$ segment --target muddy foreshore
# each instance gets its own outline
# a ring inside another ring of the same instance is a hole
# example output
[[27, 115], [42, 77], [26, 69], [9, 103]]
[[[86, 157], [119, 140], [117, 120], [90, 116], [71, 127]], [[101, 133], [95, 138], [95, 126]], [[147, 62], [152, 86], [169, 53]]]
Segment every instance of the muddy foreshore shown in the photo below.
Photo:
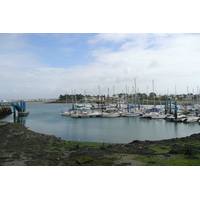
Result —
[[90, 143], [66, 141], [54, 136], [37, 133], [30, 130], [24, 126], [17, 123], [0, 122], [0, 166], [183, 166], [181, 165], [190, 166], [200, 166], [200, 133], [182, 138], [178, 138], [156, 141], [141, 141], [135, 140], [126, 144], [114, 144]]

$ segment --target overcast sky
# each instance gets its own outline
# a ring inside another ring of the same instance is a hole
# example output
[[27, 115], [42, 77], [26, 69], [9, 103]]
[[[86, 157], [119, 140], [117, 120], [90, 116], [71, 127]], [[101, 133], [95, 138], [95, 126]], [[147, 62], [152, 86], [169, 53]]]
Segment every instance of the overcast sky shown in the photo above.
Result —
[[111, 96], [113, 93], [113, 87], [116, 94], [127, 90], [130, 94], [134, 85], [134, 79], [136, 79], [137, 92], [145, 93], [153, 91], [152, 80], [154, 80], [154, 91], [158, 94], [171, 94], [175, 93], [175, 87], [178, 94], [184, 93], [191, 92], [196, 94], [199, 86], [200, 68], [200, 34], [139, 34], [123, 33], [114, 34], [110, 33], [106, 34], [85, 34], [87, 33], [69, 34], [51, 34], [47, 33], [41, 34], [21, 34], [2, 34], [0, 36], [0, 67], [1, 71], [0, 76], [1, 94], [0, 99], [48, 98], [55, 97], [57, 98], [60, 94], [71, 93], [72, 89], [78, 94], [86, 92], [86, 94], [95, 95], [99, 94], [98, 85], [102, 94], [108, 94], [108, 89]]
[[[91, 95], [98, 95], [98, 84], [102, 94], [108, 94], [108, 87], [112, 95], [114, 85], [115, 93], [119, 93], [129, 88], [129, 94], [136, 78], [137, 90], [142, 93], [147, 93], [152, 91], [152, 80], [154, 80], [155, 92], [163, 94], [170, 93], [175, 94], [175, 84], [177, 93], [187, 93], [187, 87], [190, 92], [196, 93], [199, 86], [200, 68], [200, 35], [191, 33], [200, 33], [199, 27], [199, 1], [195, 0], [186, 1], [176, 0], [161, 1], [157, 0], [120, 0], [83, 0], [59, 0], [55, 1], [39, 0], [30, 1], [20, 0], [1, 1], [0, 21], [0, 100], [13, 99], [58, 98], [60, 94], [71, 93], [72, 89], [79, 93], [84, 94], [84, 90]], [[62, 194], [59, 190], [55, 195]], [[57, 34], [59, 33], [72, 33], [70, 34]], [[50, 187], [49, 183], [44, 183]]]
[[96, 1], [89, 0], [83, 1], [65, 1], [59, 0], [55, 3], [54, 1], [35, 1], [30, 4], [25, 4], [25, 0], [12, 1], [12, 9], [9, 1], [4, 1], [0, 16], [1, 20], [0, 33], [0, 100], [13, 99], [58, 98], [60, 94], [70, 93], [75, 89], [77, 94], [85, 94], [99, 95], [98, 85], [102, 94], [108, 94], [127, 92], [131, 93], [136, 79], [137, 89], [140, 93], [149, 93], [153, 91], [152, 80], [154, 80], [154, 92], [164, 94], [198, 93], [196, 88], [200, 88], [199, 82], [200, 72], [200, 36], [198, 28], [199, 11], [197, 6], [193, 3], [172, 0], [161, 2], [157, 0], [148, 1], [144, 0], [133, 2], [128, 0], [120, 1], [106, 0]]

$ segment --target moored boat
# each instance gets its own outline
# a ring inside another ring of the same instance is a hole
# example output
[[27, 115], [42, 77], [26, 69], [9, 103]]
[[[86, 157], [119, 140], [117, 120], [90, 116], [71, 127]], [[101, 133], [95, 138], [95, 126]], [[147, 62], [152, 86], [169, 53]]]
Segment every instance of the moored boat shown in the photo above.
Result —
[[151, 118], [152, 120], [152, 117], [158, 115], [158, 112], [148, 112], [150, 113], [145, 113], [140, 117], [143, 118]]
[[183, 121], [189, 123], [198, 122], [200, 118], [200, 117], [192, 115], [190, 115], [186, 117]]
[[156, 114], [152, 115], [152, 119], [165, 119], [168, 115], [161, 111], [160, 111]]
[[19, 118], [20, 117], [28, 116], [29, 115], [29, 111], [19, 111], [18, 114]]
[[141, 113], [137, 112], [125, 112], [127, 113], [122, 113], [121, 116], [126, 117], [131, 117], [140, 116]]
[[166, 121], [175, 122], [183, 122], [185, 119], [186, 117], [187, 116], [180, 113], [178, 113], [176, 117], [173, 115], [168, 116], [164, 119], [166, 119]]
[[117, 112], [109, 112], [111, 113], [107, 112], [103, 112], [101, 116], [105, 118], [111, 118], [118, 117], [121, 115]]
[[81, 111], [77, 109], [78, 110], [74, 110], [76, 111], [72, 114], [71, 115], [72, 118], [88, 118], [89, 117], [88, 113], [84, 110], [81, 110]]
[[75, 112], [71, 109], [67, 111], [61, 111], [61, 115], [64, 116], [69, 116]]
[[60, 113], [62, 114], [60, 115], [65, 116], [70, 116], [72, 114], [68, 111], [64, 111]]
[[96, 111], [96, 112], [87, 113], [88, 116], [91, 117], [100, 117], [101, 116], [101, 112]]
[[74, 118], [78, 118], [79, 117], [78, 113], [74, 112], [76, 113], [71, 114], [71, 117]]

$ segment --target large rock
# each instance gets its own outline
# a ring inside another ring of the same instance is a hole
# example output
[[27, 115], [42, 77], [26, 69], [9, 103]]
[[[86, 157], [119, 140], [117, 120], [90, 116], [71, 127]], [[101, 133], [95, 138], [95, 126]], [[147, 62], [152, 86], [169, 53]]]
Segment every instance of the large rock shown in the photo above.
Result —
[[80, 164], [89, 163], [87, 162], [92, 162], [93, 160], [93, 158], [89, 157], [81, 157], [83, 158], [79, 158], [75, 160]]

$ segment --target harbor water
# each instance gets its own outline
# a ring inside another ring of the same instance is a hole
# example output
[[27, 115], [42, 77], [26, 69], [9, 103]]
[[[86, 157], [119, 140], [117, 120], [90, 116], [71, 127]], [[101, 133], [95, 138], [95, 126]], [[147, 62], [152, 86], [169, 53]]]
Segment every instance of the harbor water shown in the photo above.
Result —
[[[26, 117], [19, 117], [16, 119], [18, 123], [24, 124], [28, 128], [33, 131], [50, 135], [54, 135], [68, 141], [81, 141], [94, 142], [117, 143], [128, 143], [134, 140], [158, 140], [174, 138], [178, 138], [188, 136], [195, 133], [200, 133], [200, 127], [199, 123], [189, 123], [171, 122], [167, 122], [162, 119], [148, 119], [137, 117], [98, 118], [72, 118], [69, 116], [62, 116], [60, 111], [65, 111], [67, 108], [66, 104], [62, 103], [53, 103], [31, 102], [27, 102], [27, 109], [31, 113]], [[12, 114], [0, 120], [5, 121], [13, 122], [13, 116]]]

